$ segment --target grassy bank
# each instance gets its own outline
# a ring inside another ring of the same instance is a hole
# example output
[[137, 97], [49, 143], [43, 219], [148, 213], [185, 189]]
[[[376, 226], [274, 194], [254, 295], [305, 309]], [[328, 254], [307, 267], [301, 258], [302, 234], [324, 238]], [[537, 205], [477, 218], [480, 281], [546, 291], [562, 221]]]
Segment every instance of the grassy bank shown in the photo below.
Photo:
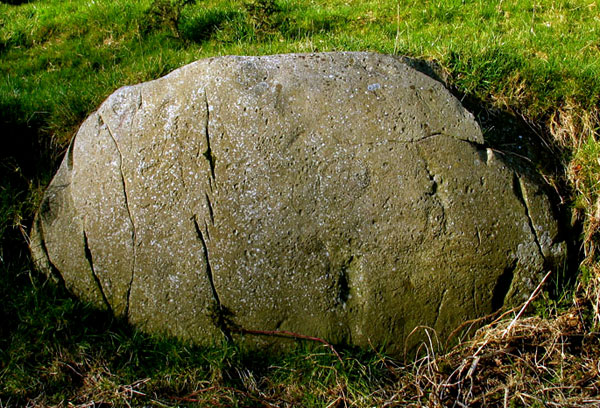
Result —
[[[476, 406], [597, 406], [599, 398], [600, 261], [597, 246], [600, 241], [600, 144], [597, 131], [600, 125], [600, 6], [597, 1], [517, 0], [455, 0], [416, 2], [377, 0], [245, 1], [125, 0], [0, 2], [0, 157], [0, 327], [0, 406], [94, 405], [206, 406], [311, 406], [452, 405], [455, 401]], [[571, 218], [576, 264], [582, 263], [575, 276], [549, 278], [553, 282], [528, 306], [535, 315], [512, 321], [518, 310], [506, 314], [452, 350], [432, 338], [415, 361], [393, 361], [373, 351], [341, 350], [341, 361], [327, 349], [299, 343], [297, 352], [278, 357], [257, 356], [229, 345], [199, 348], [142, 334], [72, 299], [64, 290], [47, 281], [31, 269], [25, 243], [34, 210], [76, 128], [115, 88], [159, 77], [198, 58], [231, 54], [253, 55], [337, 50], [391, 53], [426, 61], [477, 117], [488, 141], [495, 149], [525, 156], [540, 168], [556, 191], [561, 210]]]

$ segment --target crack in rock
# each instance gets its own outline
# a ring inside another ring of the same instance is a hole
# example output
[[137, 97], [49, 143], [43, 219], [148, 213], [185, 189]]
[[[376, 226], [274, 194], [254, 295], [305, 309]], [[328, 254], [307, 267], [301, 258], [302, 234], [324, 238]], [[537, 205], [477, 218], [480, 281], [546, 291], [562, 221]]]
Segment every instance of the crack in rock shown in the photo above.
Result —
[[534, 241], [538, 248], [544, 262], [546, 261], [543, 249], [540, 242], [539, 238], [532, 219], [526, 197], [526, 189], [523, 182], [522, 178], [515, 172], [513, 174], [513, 190], [515, 195], [524, 208], [530, 230], [531, 230], [534, 240]]
[[[212, 152], [210, 141], [209, 127], [210, 119], [210, 107], [205, 89], [204, 97], [205, 101], [206, 112], [205, 131], [205, 135], [207, 146], [207, 150], [203, 154], [204, 156], [209, 162], [211, 173], [211, 180], [216, 182], [215, 173], [215, 159]], [[210, 185], [212, 189], [212, 181]]]
[[209, 229], [207, 224], [205, 220], [204, 222], [204, 226], [206, 234], [206, 241], [210, 242], [211, 239]]
[[231, 337], [230, 331], [225, 317], [226, 311], [221, 302], [217, 291], [214, 282], [207, 244], [201, 229], [198, 223], [197, 217], [195, 214], [192, 219], [197, 237], [201, 243], [205, 260], [206, 268], [205, 270], [211, 289], [216, 308], [215, 312], [215, 316], [213, 316], [213, 322], [221, 331], [227, 340], [230, 341]]
[[386, 144], [395, 144], [403, 146], [406, 145], [417, 145], [430, 139], [436, 137], [445, 137], [465, 142], [477, 147], [482, 148], [480, 143], [465, 139], [445, 133], [441, 132], [436, 132], [434, 133], [428, 134], [422, 137], [408, 140], [388, 139], [379, 139], [375, 141], [359, 143], [348, 143], [348, 146], [356, 147], [367, 146], [378, 146]]
[[433, 326], [431, 327], [435, 328], [438, 322], [441, 312], [442, 307], [444, 303], [445, 297], [449, 289], [445, 288], [442, 294], [442, 296], [437, 308], [436, 315]]
[[126, 305], [124, 315], [125, 319], [128, 320], [130, 299], [131, 290], [134, 278], [136, 265], [136, 242], [137, 236], [135, 223], [134, 222], [129, 204], [126, 181], [124, 176], [123, 167], [123, 154], [112, 131], [100, 112], [97, 112], [101, 121], [106, 127], [109, 135], [115, 145], [119, 155], [119, 169], [121, 177], [122, 186], [125, 203], [125, 207], [132, 227], [132, 247], [133, 253], [131, 277], [127, 290], [126, 301]]
[[207, 193], [205, 193], [205, 196], [208, 208], [210, 220], [212, 225], [214, 226], [214, 213], [213, 209], [212, 204], [209, 197]]
[[441, 218], [440, 222], [442, 229], [442, 234], [446, 234], [447, 230], [446, 209], [442, 199], [439, 197], [438, 190], [438, 183], [436, 179], [435, 180], [435, 175], [431, 173], [428, 162], [420, 147], [417, 147], [417, 151], [419, 156], [423, 162], [425, 170], [429, 179], [432, 182], [431, 191], [432, 192], [426, 193], [435, 199], [441, 210]]
[[84, 245], [85, 257], [88, 262], [93, 279], [98, 287], [103, 300], [106, 305], [108, 311], [113, 314], [112, 308], [104, 291], [100, 280], [95, 271], [93, 261], [93, 257], [89, 246], [87, 234], [85, 230], [83, 231]]
[[37, 216], [37, 228], [39, 232], [40, 238], [40, 246], [43, 253], [47, 261], [47, 265], [49, 276], [58, 284], [66, 288], [66, 283], [63, 277], [56, 266], [55, 266], [50, 257], [49, 252], [46, 245], [46, 241], [44, 235], [42, 220]]
[[439, 136], [444, 136], [452, 138], [455, 138], [459, 140], [463, 140], [458, 137], [448, 135], [442, 132], [436, 132], [425, 135], [421, 138], [420, 139], [407, 141], [406, 143], [419, 143], [431, 138]]
[[346, 307], [346, 303], [350, 297], [350, 289], [349, 282], [348, 271], [351, 265], [354, 260], [354, 256], [352, 254], [342, 265], [339, 272], [338, 276], [337, 287], [337, 295], [335, 301], [336, 305], [341, 305], [344, 310]]

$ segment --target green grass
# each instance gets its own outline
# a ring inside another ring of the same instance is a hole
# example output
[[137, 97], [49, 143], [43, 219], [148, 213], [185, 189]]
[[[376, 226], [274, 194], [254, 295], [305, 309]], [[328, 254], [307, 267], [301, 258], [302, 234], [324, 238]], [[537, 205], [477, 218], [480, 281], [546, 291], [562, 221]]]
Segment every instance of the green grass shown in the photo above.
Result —
[[[597, 132], [600, 125], [600, 9], [596, 0], [432, 0], [420, 2], [397, 0], [201, 0], [194, 2], [179, 0], [42, 0], [0, 2], [0, 258], [0, 406], [85, 404], [91, 401], [108, 405], [274, 406], [378, 406], [386, 402], [443, 405], [435, 395], [442, 373], [449, 382], [453, 371], [462, 365], [454, 353], [441, 360], [428, 357], [401, 367], [373, 351], [341, 350], [343, 364], [326, 349], [299, 343], [295, 351], [279, 356], [256, 354], [225, 344], [204, 348], [143, 334], [73, 299], [67, 292], [35, 273], [28, 258], [23, 234], [30, 226], [33, 212], [78, 124], [119, 86], [154, 79], [199, 58], [229, 54], [252, 55], [343, 50], [391, 53], [434, 62], [448, 86], [476, 115], [491, 146], [525, 155], [544, 171], [582, 227], [581, 237], [587, 261], [578, 280], [579, 290], [555, 287], [535, 303], [539, 315], [553, 319], [565, 312], [580, 291], [588, 294], [582, 304], [594, 311], [592, 299], [600, 292], [600, 263], [596, 249], [600, 238], [600, 144]], [[598, 358], [597, 316], [591, 316], [578, 330], [584, 340], [566, 360], [565, 373], [576, 373]], [[534, 335], [530, 345], [506, 359], [530, 373], [529, 352], [548, 352]], [[493, 364], [480, 369], [510, 388], [514, 377], [499, 373]], [[553, 382], [555, 372], [539, 373], [540, 382]], [[479, 378], [480, 390], [485, 390], [486, 376]], [[511, 403], [519, 405], [517, 394], [511, 394]]]
[[597, 200], [600, 195], [600, 163], [600, 144], [595, 138], [590, 136], [579, 146], [570, 166], [570, 171], [576, 183], [576, 188], [580, 191], [575, 200], [575, 210], [584, 213], [585, 230], [588, 235], [584, 240], [586, 243], [586, 251], [593, 254], [595, 250], [593, 243], [599, 241], [600, 213], [600, 201]]
[[172, 14], [152, 6], [152, 1], [36, 1], [16, 6], [0, 4], [1, 106], [4, 120], [37, 122], [41, 127], [66, 139], [80, 121], [118, 86], [158, 77], [181, 65], [202, 57], [227, 54], [260, 54], [341, 50], [368, 50], [434, 59], [448, 70], [459, 92], [516, 109], [535, 121], [570, 100], [580, 106], [597, 106], [600, 93], [600, 70], [599, 51], [600, 25], [596, 1], [467, 1], [457, 0], [418, 2], [392, 1], [277, 1], [271, 8], [251, 7], [240, 1], [207, 0], [180, 7], [175, 29]]

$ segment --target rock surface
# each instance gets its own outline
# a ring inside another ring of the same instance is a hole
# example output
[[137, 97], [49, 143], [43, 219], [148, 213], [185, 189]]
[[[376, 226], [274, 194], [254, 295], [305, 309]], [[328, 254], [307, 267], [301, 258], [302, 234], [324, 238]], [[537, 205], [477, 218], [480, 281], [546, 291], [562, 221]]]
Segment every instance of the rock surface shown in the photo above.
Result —
[[[443, 337], [464, 321], [525, 300], [548, 268], [554, 268], [566, 255], [548, 198], [535, 179], [507, 164], [502, 156], [485, 147], [481, 131], [471, 114], [439, 83], [393, 57], [368, 53], [328, 53], [255, 57], [223, 57], [197, 61], [155, 81], [118, 89], [83, 123], [46, 194], [33, 226], [31, 250], [41, 270], [59, 275], [75, 294], [149, 331], [160, 332], [205, 344], [227, 337], [239, 338], [239, 330], [286, 330], [355, 346], [384, 346], [390, 354], [402, 351], [408, 336], [417, 325], [431, 326]], [[256, 344], [266, 340], [246, 335], [244, 340]]]

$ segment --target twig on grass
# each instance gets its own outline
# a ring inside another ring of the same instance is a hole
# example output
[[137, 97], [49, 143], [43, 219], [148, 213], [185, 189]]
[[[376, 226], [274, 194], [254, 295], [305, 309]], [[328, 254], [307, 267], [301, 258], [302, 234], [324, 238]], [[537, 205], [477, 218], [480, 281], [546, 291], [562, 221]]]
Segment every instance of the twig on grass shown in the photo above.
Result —
[[258, 398], [245, 391], [241, 390], [232, 387], [214, 386], [203, 388], [204, 389], [197, 390], [189, 394], [184, 397], [171, 396], [170, 399], [175, 400], [182, 402], [204, 402], [197, 398], [193, 398], [201, 394], [213, 391], [229, 391], [235, 394], [235, 393], [240, 394], [247, 398], [259, 403], [266, 407], [271, 408], [277, 408], [277, 406], [270, 403], [263, 399]]

